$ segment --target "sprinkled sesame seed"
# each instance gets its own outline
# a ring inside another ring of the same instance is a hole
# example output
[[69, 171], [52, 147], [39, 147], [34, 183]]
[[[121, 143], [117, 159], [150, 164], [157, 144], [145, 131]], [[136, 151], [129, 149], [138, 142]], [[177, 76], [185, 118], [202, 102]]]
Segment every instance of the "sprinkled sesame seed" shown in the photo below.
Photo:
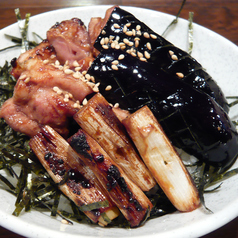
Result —
[[115, 65], [111, 65], [111, 68], [114, 70], [118, 70], [118, 67]]
[[87, 100], [85, 97], [82, 103], [84, 105], [86, 105], [88, 101]]
[[119, 103], [115, 103], [114, 106], [114, 108], [118, 108], [119, 107]]
[[148, 59], [150, 58], [150, 54], [146, 51], [144, 53], [145, 58]]
[[85, 71], [82, 72], [83, 75], [86, 75], [87, 73], [86, 69]]
[[117, 36], [116, 37], [115, 41], [119, 42], [120, 38], [121, 37]]
[[69, 100], [69, 94], [65, 94], [65, 98], [68, 98]]
[[137, 54], [139, 58], [142, 58], [144, 55], [140, 52], [138, 50]]
[[23, 81], [26, 83], [28, 83], [30, 81], [30, 77], [28, 77]]
[[70, 93], [66, 94], [68, 95], [71, 100], [73, 97], [74, 96]]
[[131, 23], [127, 23], [126, 26], [129, 27], [131, 26]]
[[79, 71], [83, 68], [79, 66], [80, 67], [77, 67], [76, 66], [75, 71]]
[[103, 45], [105, 44], [105, 38], [103, 38], [100, 40], [100, 44]]
[[75, 74], [74, 72], [72, 76], [77, 79], [79, 79], [81, 77], [81, 73], [78, 71], [75, 72]]
[[57, 92], [59, 89], [57, 86], [54, 86], [53, 89], [53, 91]]
[[146, 46], [148, 50], [152, 50], [152, 48], [150, 42], [147, 42]]
[[136, 32], [136, 35], [141, 36], [142, 34], [140, 30]]
[[125, 38], [124, 40], [123, 38], [123, 42], [126, 44], [129, 44], [130, 41], [129, 40]]
[[150, 34], [150, 37], [153, 39], [157, 39], [157, 36], [153, 34]]
[[65, 68], [61, 65], [60, 65], [57, 67], [59, 70], [63, 70]]
[[61, 223], [65, 224], [69, 224], [69, 223], [66, 219], [62, 219], [61, 222]]
[[28, 76], [24, 74], [20, 74], [22, 75], [18, 78], [21, 80], [27, 79], [25, 78]]
[[87, 80], [90, 80], [90, 76], [91, 78], [90, 74], [86, 74], [85, 77]]
[[100, 83], [101, 82], [99, 82], [94, 85], [97, 87], [99, 87]]
[[69, 61], [67, 59], [64, 65], [67, 66], [69, 65]]
[[174, 60], [177, 61], [178, 59], [177, 55], [174, 55], [174, 54], [170, 57]]
[[123, 33], [126, 33], [127, 32], [127, 28], [126, 24], [123, 28]]
[[139, 25], [138, 26], [137, 24], [136, 29], [138, 32], [141, 28], [141, 26]]
[[132, 35], [135, 36], [136, 34], [136, 30], [134, 29], [132, 29]]
[[128, 36], [132, 36], [133, 34], [133, 32], [131, 31], [127, 31], [125, 34]]
[[103, 45], [101, 46], [105, 49], [109, 49], [109, 46], [107, 45]]
[[134, 44], [133, 42], [129, 41], [128, 45], [131, 46], [135, 45]]
[[61, 93], [62, 95], [62, 90], [60, 89], [59, 89], [55, 92], [60, 95]]
[[131, 55], [134, 57], [138, 56], [135, 54], [137, 53], [132, 52], [131, 51]]
[[114, 49], [116, 45], [115, 42], [112, 42], [111, 44], [111, 48], [113, 48]]
[[66, 74], [73, 74], [75, 72], [69, 69], [65, 69], [64, 72]]
[[105, 58], [100, 58], [100, 60], [102, 63], [105, 62]]
[[106, 31], [104, 30], [102, 30], [102, 34], [106, 34]]
[[95, 79], [94, 76], [91, 76], [90, 79], [93, 83], [95, 83]]
[[115, 60], [111, 62], [113, 63], [111, 64], [115, 65], [119, 64], [119, 61], [117, 60]]
[[115, 47], [115, 49], [120, 49], [120, 45], [118, 43]]
[[73, 65], [75, 68], [80, 66], [78, 62], [75, 60], [73, 63]]
[[60, 64], [60, 63], [57, 59], [55, 62], [56, 67], [57, 66], [61, 65]]
[[138, 47], [139, 45], [139, 41], [137, 39], [135, 42], [135, 47]]
[[108, 44], [109, 43], [109, 39], [110, 38], [106, 37], [104, 39], [104, 44]]
[[113, 26], [115, 26], [113, 27], [119, 29], [120, 27], [120, 25], [116, 23], [115, 22]]
[[138, 59], [140, 59], [140, 60], [145, 62], [146, 60], [147, 62], [146, 58], [142, 57]]
[[125, 58], [125, 55], [121, 54], [120, 54], [118, 58], [118, 60], [121, 60]]
[[150, 38], [150, 37], [149, 33], [146, 32], [142, 35], [146, 38]]
[[95, 86], [92, 88], [94, 92], [99, 92], [99, 88]]
[[176, 74], [179, 78], [183, 78], [184, 76], [184, 74], [180, 72], [177, 72]]
[[49, 63], [49, 60], [47, 59], [46, 58], [43, 62], [43, 64], [45, 64]]
[[105, 89], [105, 91], [110, 91], [112, 88], [111, 84], [110, 86], [109, 84]]
[[55, 55], [51, 55], [50, 58], [53, 59], [57, 56]]
[[67, 98], [62, 99], [65, 101], [63, 102], [69, 102], [69, 99]]

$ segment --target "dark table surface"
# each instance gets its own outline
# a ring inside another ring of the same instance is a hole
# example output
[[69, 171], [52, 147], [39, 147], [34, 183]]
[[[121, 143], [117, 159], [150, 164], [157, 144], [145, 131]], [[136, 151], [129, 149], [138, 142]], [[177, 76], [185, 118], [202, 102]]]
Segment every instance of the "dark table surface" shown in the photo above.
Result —
[[[181, 4], [182, 0], [104, 0], [30, 0], [0, 0], [0, 29], [16, 22], [14, 11], [15, 8], [20, 8], [22, 16], [29, 12], [32, 16], [44, 12], [69, 7], [89, 5], [99, 5], [104, 4], [113, 5], [142, 7], [160, 11], [174, 15], [176, 15]], [[187, 19], [190, 11], [194, 12], [194, 22], [199, 24], [216, 32], [238, 45], [238, 0], [187, 0], [180, 17]], [[238, 217], [232, 221], [219, 229], [203, 237], [204, 238], [238, 238]], [[17, 238], [22, 237], [0, 226], [0, 237]]]

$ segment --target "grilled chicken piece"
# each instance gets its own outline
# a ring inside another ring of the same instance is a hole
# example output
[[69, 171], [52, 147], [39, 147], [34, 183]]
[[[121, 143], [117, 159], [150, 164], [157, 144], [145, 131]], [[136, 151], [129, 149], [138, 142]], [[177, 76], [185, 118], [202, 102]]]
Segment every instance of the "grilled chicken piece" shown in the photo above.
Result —
[[102, 226], [107, 225], [108, 221], [103, 219], [106, 217], [112, 220], [120, 214], [117, 208], [111, 200], [107, 192], [99, 182], [88, 166], [81, 160], [77, 154], [63, 138], [51, 128], [48, 126], [44, 126], [40, 132], [30, 140], [30, 146], [42, 164], [54, 181], [54, 182], [58, 184], [60, 190], [76, 204], [80, 208], [99, 202], [108, 201], [108, 207], [103, 207], [89, 211], [84, 211], [85, 214], [94, 222]]
[[198, 192], [187, 170], [182, 161], [173, 147], [154, 116], [148, 107], [146, 106], [140, 109], [124, 120], [123, 123], [147, 166], [162, 189], [172, 203], [179, 211], [186, 212], [191, 211], [199, 207], [200, 203]]
[[94, 173], [105, 189], [107, 189], [111, 198], [120, 210], [125, 217], [130, 223], [131, 227], [136, 227], [142, 225], [146, 220], [150, 213], [152, 206], [150, 201], [141, 190], [138, 186], [137, 186], [128, 178], [124, 172], [108, 155], [96, 141], [82, 130], [79, 130], [79, 132], [72, 136], [69, 140], [69, 142], [73, 149], [78, 153], [80, 157], [84, 162]]
[[93, 92], [92, 88], [90, 87], [83, 81], [74, 77], [73, 74], [67, 74], [64, 70], [60, 70], [56, 67], [50, 64], [45, 64], [45, 62], [36, 57], [23, 62], [25, 63], [20, 65], [24, 69], [19, 78], [15, 87], [13, 97], [5, 102], [2, 107], [0, 113], [0, 117], [3, 117], [6, 121], [14, 130], [19, 131], [32, 137], [38, 132], [40, 131], [40, 125], [49, 125], [57, 130], [61, 135], [66, 136], [68, 132], [68, 119], [74, 115], [79, 108], [79, 103], [89, 94]]
[[90, 40], [89, 34], [84, 24], [81, 20], [77, 18], [72, 18], [74, 19], [62, 21], [61, 23], [57, 23], [47, 31], [47, 38], [49, 42], [54, 48], [56, 52], [57, 58], [61, 63], [61, 64], [65, 64], [66, 61], [68, 61], [69, 65], [72, 66], [74, 61], [79, 61], [90, 57], [93, 61], [93, 47]]
[[112, 110], [112, 108], [102, 95], [98, 93], [90, 99], [87, 104], [74, 115], [74, 118], [79, 125], [83, 129], [99, 143], [102, 147], [108, 154], [124, 171], [131, 180], [144, 191], [148, 191], [155, 186], [156, 183], [147, 168], [134, 149], [132, 144], [129, 138], [126, 134], [125, 130], [119, 119], [117, 117]]

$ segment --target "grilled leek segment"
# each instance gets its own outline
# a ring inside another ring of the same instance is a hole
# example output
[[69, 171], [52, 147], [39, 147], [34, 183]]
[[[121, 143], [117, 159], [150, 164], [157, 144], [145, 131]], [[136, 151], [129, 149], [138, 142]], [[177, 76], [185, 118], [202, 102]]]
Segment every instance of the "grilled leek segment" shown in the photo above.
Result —
[[[119, 211], [110, 198], [106, 190], [101, 185], [89, 167], [84, 164], [77, 154], [61, 136], [49, 126], [44, 126], [41, 132], [32, 138], [29, 143], [31, 148], [54, 181], [59, 186], [60, 190], [76, 204], [79, 208], [82, 211], [94, 222], [102, 226], [106, 226], [109, 222], [119, 215]], [[94, 209], [96, 204], [100, 204], [103, 202], [107, 203], [107, 206]]]
[[70, 138], [69, 142], [71, 146], [78, 154], [85, 163], [86, 165], [90, 167], [98, 179], [104, 187], [108, 192], [112, 200], [117, 206], [124, 216], [129, 222], [131, 227], [136, 227], [140, 226], [144, 222], [145, 222], [149, 215], [152, 207], [152, 205], [150, 201], [138, 186], [133, 183], [126, 175], [124, 171], [116, 164], [102, 148], [94, 139], [82, 130], [80, 130]]
[[[131, 180], [144, 191], [148, 191], [155, 186], [156, 183], [151, 174], [139, 156], [134, 149], [129, 137], [126, 135], [125, 130], [123, 126], [118, 118], [114, 113], [112, 108], [103, 96], [99, 93], [98, 93], [88, 101], [87, 105], [86, 105], [75, 114], [74, 118], [76, 121], [84, 130], [87, 133], [97, 141], [108, 154], [124, 171]], [[120, 117], [123, 118], [124, 114]]]
[[200, 202], [198, 192], [185, 166], [183, 165], [182, 161], [166, 136], [161, 127], [148, 107], [146, 105], [122, 121], [123, 123], [136, 146], [145, 163], [166, 195], [175, 207], [180, 211], [185, 212], [194, 210], [199, 206]]

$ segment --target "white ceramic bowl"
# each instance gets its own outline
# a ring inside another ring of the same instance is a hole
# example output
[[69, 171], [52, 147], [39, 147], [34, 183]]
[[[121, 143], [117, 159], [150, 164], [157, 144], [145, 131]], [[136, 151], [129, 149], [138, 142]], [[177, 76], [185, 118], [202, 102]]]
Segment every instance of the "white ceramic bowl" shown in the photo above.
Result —
[[[50, 217], [48, 213], [44, 213], [34, 210], [27, 213], [23, 213], [18, 218], [11, 215], [14, 209], [15, 197], [9, 193], [0, 188], [0, 225], [17, 233], [29, 237], [56, 237], [60, 238], [106, 237], [132, 237], [136, 238], [149, 237], [169, 238], [176, 237], [197, 237], [208, 233], [220, 227], [235, 218], [238, 214], [238, 180], [238, 175], [225, 181], [220, 189], [213, 193], [205, 194], [206, 205], [213, 211], [213, 214], [209, 214], [202, 208], [189, 213], [180, 213], [178, 212], [151, 220], [150, 220], [142, 227], [134, 229], [110, 228], [103, 228], [96, 226], [85, 225], [76, 223], [72, 226], [63, 224], [57, 219]], [[201, 26], [194, 24], [194, 47], [192, 55], [198, 60], [221, 87], [226, 95], [238, 95], [237, 91], [238, 87], [238, 72], [237, 67], [238, 51], [238, 47], [221, 36]], [[44, 38], [47, 30], [56, 22], [77, 17], [83, 20], [86, 26], [92, 16], [104, 16], [105, 10], [110, 6], [92, 6], [84, 7], [70, 8], [49, 12], [35, 16], [30, 18], [29, 35], [30, 39], [34, 39], [30, 33], [34, 31]], [[138, 18], [143, 21], [158, 33], [162, 33], [170, 22], [174, 19], [174, 16], [150, 10], [131, 7], [121, 7], [133, 13]], [[187, 40], [188, 22], [180, 18], [178, 23], [166, 36], [167, 39], [184, 50], [187, 50]], [[5, 38], [4, 34], [19, 36], [18, 24], [14, 24], [0, 31], [0, 36], [1, 48], [12, 44], [9, 40]], [[18, 56], [20, 52], [18, 48], [0, 53], [0, 65], [3, 65], [5, 61]], [[230, 115], [234, 120], [237, 116], [238, 112], [238, 108], [234, 107]], [[238, 168], [238, 162], [233, 166]]]

